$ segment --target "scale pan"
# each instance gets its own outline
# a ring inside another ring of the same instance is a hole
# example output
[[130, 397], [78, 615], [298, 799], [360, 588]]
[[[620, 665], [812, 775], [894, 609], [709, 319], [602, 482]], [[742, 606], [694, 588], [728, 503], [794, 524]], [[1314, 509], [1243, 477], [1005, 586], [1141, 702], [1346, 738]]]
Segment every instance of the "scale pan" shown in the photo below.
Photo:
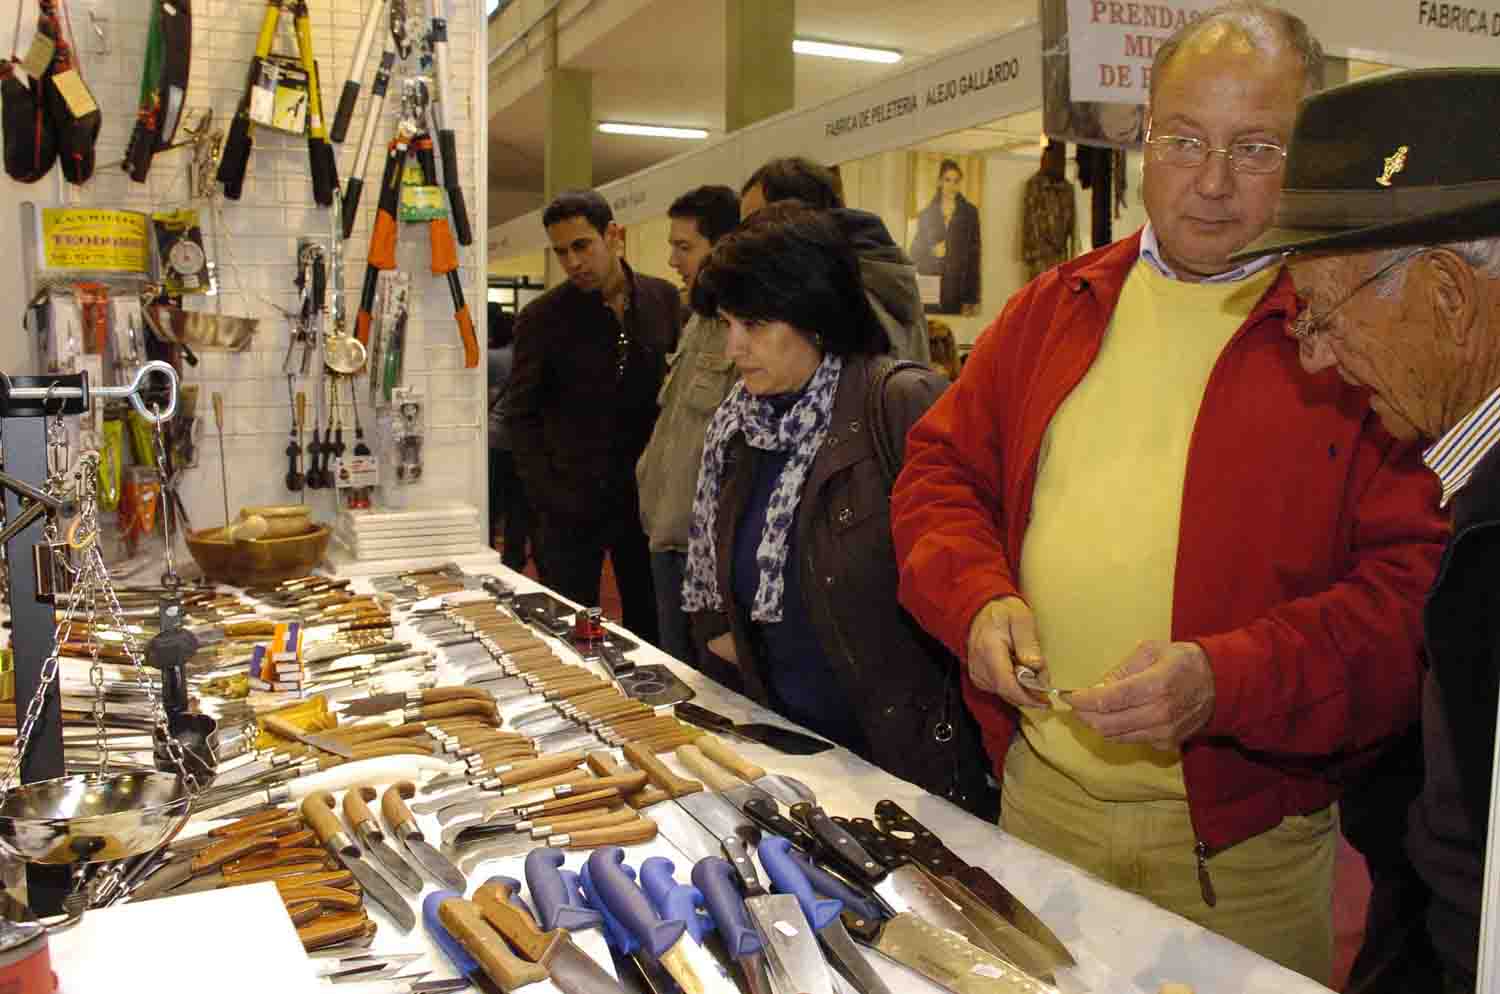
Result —
[[187, 820], [190, 794], [177, 774], [144, 771], [109, 775], [75, 775], [21, 785], [0, 796], [0, 851], [33, 864], [61, 865], [118, 860], [152, 850]]

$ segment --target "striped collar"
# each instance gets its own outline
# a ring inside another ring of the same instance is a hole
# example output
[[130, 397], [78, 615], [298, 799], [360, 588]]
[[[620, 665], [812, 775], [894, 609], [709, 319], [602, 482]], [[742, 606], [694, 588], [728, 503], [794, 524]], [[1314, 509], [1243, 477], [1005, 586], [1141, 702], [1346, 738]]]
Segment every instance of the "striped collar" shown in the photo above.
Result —
[[[1199, 281], [1207, 284], [1224, 283], [1241, 281], [1273, 265], [1279, 264], [1283, 257], [1278, 253], [1272, 253], [1247, 262], [1239, 267], [1220, 274], [1205, 278]], [[1159, 243], [1152, 224], [1148, 220], [1142, 232], [1140, 246], [1140, 256], [1165, 277], [1175, 280], [1181, 279], [1167, 263], [1161, 253]]]
[[1423, 461], [1438, 477], [1442, 487], [1440, 506], [1446, 507], [1454, 495], [1467, 484], [1476, 466], [1500, 441], [1500, 388], [1498, 388], [1477, 407], [1456, 424], [1423, 453]]

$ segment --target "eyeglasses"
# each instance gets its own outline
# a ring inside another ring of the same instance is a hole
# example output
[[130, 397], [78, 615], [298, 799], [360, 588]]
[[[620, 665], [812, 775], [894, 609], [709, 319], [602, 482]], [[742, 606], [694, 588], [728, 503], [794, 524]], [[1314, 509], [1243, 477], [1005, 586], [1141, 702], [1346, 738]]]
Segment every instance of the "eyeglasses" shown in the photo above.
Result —
[[1232, 169], [1240, 173], [1259, 175], [1274, 173], [1282, 166], [1287, 154], [1286, 148], [1276, 143], [1256, 141], [1236, 142], [1224, 147], [1213, 146], [1203, 139], [1176, 135], [1155, 136], [1148, 132], [1145, 143], [1156, 160], [1178, 168], [1199, 168], [1206, 162], [1211, 154], [1223, 154], [1228, 159]]
[[1421, 254], [1420, 250], [1400, 255], [1381, 266], [1361, 281], [1320, 315], [1314, 315], [1311, 306], [1305, 303], [1301, 312], [1290, 326], [1289, 331], [1292, 337], [1303, 345], [1310, 345], [1316, 340], [1316, 336], [1326, 330], [1333, 314], [1341, 308], [1366, 287], [1376, 282], [1401, 265]]

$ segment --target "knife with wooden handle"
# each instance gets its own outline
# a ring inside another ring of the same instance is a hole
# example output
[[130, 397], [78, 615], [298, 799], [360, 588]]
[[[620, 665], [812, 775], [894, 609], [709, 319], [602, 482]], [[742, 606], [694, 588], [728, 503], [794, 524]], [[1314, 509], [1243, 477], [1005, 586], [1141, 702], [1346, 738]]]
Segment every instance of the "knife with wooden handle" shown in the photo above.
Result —
[[359, 785], [347, 789], [343, 798], [343, 811], [346, 822], [352, 827], [356, 836], [367, 852], [371, 853], [404, 886], [414, 894], [419, 893], [423, 887], [422, 879], [386, 841], [385, 834], [368, 806], [368, 802], [377, 798], [377, 791], [369, 785]]
[[365, 890], [391, 917], [403, 932], [409, 932], [415, 925], [416, 919], [412, 908], [390, 883], [363, 860], [362, 850], [344, 830], [333, 810], [334, 800], [327, 791], [317, 791], [307, 797], [301, 807], [303, 816], [326, 848], [341, 861]]
[[279, 895], [284, 904], [310, 903], [321, 909], [331, 911], [344, 911], [360, 909], [363, 904], [363, 896], [340, 888], [323, 885], [309, 885], [291, 886], [296, 881], [287, 881], [288, 886], [279, 890]]
[[365, 934], [368, 926], [373, 924], [362, 910], [322, 915], [313, 922], [298, 929], [297, 934], [305, 950], [310, 951], [339, 943]]
[[400, 838], [414, 861], [444, 888], [462, 892], [466, 889], [466, 878], [453, 863], [427, 842], [417, 821], [405, 802], [415, 794], [415, 785], [409, 781], [402, 781], [388, 787], [381, 798], [382, 813], [392, 833]]
[[547, 979], [547, 969], [539, 964], [526, 962], [515, 955], [504, 940], [485, 920], [479, 908], [472, 902], [456, 897], [442, 901], [438, 909], [439, 918], [445, 928], [480, 965], [486, 975], [508, 992], [525, 985]]

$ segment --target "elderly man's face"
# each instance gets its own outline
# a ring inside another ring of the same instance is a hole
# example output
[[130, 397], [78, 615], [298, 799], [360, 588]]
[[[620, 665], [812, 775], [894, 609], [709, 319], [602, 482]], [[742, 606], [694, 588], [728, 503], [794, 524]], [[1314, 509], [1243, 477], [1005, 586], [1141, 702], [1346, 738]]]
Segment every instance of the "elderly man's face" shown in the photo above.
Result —
[[1428, 276], [1425, 268], [1400, 262], [1379, 278], [1366, 282], [1388, 262], [1389, 252], [1375, 251], [1346, 255], [1294, 256], [1286, 264], [1310, 317], [1313, 330], [1300, 341], [1300, 360], [1309, 373], [1333, 367], [1346, 382], [1371, 390], [1371, 407], [1391, 434], [1399, 439], [1436, 438], [1444, 429], [1442, 410], [1446, 393], [1442, 372], [1444, 352], [1432, 308], [1420, 306], [1426, 295]]
[[[1285, 146], [1292, 131], [1303, 82], [1301, 64], [1289, 50], [1269, 58], [1235, 34], [1213, 28], [1181, 50], [1157, 80], [1151, 110], [1152, 136], [1170, 135], [1202, 139], [1218, 149], [1236, 142], [1269, 142]], [[1143, 198], [1166, 261], [1182, 279], [1202, 278], [1230, 270], [1229, 256], [1265, 231], [1272, 221], [1284, 170], [1261, 175], [1236, 172], [1224, 154], [1214, 153], [1198, 168], [1186, 168], [1157, 161], [1148, 149], [1143, 173]]]

